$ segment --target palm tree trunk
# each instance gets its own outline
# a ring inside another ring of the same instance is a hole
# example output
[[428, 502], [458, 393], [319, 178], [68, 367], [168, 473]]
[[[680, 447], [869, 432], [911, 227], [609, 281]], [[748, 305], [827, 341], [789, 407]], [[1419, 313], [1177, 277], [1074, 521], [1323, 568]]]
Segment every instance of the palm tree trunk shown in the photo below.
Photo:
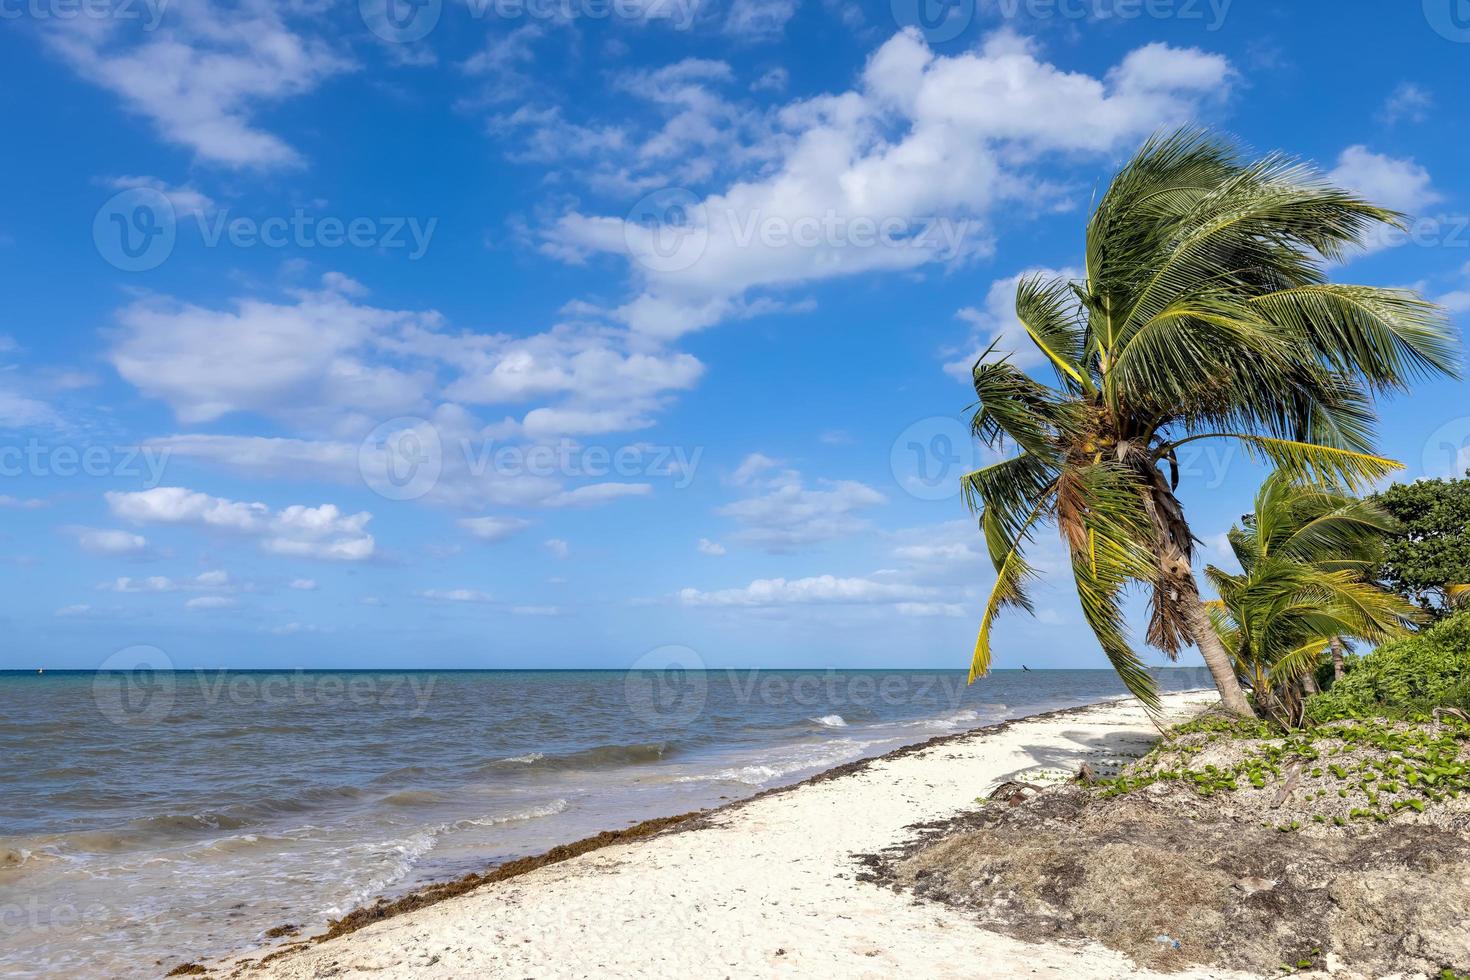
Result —
[[1195, 642], [1212, 675], [1226, 711], [1241, 718], [1254, 718], [1255, 714], [1245, 696], [1235, 672], [1230, 656], [1214, 631], [1203, 603], [1196, 600], [1189, 603], [1188, 613]]
[[1205, 605], [1196, 593], [1182, 597], [1194, 641], [1212, 675], [1226, 711], [1235, 716], [1245, 718], [1254, 718], [1255, 714], [1246, 698], [1235, 671], [1231, 657], [1216, 633], [1210, 619]]
[[1334, 683], [1341, 680], [1345, 674], [1343, 645], [1340, 637], [1333, 637], [1330, 642], [1330, 647], [1334, 673]]

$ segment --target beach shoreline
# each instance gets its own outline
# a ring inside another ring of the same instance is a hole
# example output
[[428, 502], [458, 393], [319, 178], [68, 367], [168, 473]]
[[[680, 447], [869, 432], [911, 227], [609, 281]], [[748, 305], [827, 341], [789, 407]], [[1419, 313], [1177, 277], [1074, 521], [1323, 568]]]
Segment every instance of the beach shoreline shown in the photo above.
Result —
[[[832, 935], [857, 918], [840, 909], [812, 910], [820, 925], [772, 923], [771, 910], [801, 903], [804, 886], [839, 884], [854, 909], [871, 915], [873, 902], [914, 913], [912, 901], [862, 881], [859, 856], [903, 845], [920, 824], [953, 815], [1009, 777], [1062, 778], [1086, 763], [1105, 772], [1138, 756], [1158, 738], [1158, 731], [1135, 700], [1118, 697], [1011, 719], [903, 746], [705, 810], [656, 818], [573, 842], [353, 911], [318, 934], [302, 939], [294, 926], [271, 931], [286, 941], [175, 969], [195, 974], [300, 977], [326, 975], [424, 976], [509, 975], [653, 975], [732, 968], [742, 975], [790, 974], [792, 970], [825, 970], [830, 975], [878, 976], [890, 969], [926, 969], [935, 975], [959, 975], [932, 958], [933, 944], [915, 944], [911, 930], [879, 929], [865, 939], [871, 950], [834, 949]], [[973, 950], [1030, 975], [1039, 951], [931, 908], [919, 916], [951, 940], [968, 934]], [[631, 914], [627, 927], [652, 930], [678, 947], [675, 963], [630, 962], [614, 928], [607, 943], [588, 948], [586, 937]], [[1058, 945], [1044, 955], [1096, 976], [1145, 976], [1117, 954], [1099, 946]], [[1212, 692], [1192, 691], [1165, 695], [1163, 719], [1175, 724], [1216, 702]], [[593, 893], [610, 878], [631, 900], [612, 908]], [[863, 844], [852, 851], [809, 846], [814, 834]], [[761, 842], [774, 826], [786, 846], [770, 852]], [[502, 940], [508, 931], [528, 933], [515, 945]], [[916, 947], [899, 956], [893, 944]], [[707, 858], [704, 844], [719, 844]], [[732, 884], [747, 879], [759, 889]], [[729, 943], [732, 928], [742, 941]]]

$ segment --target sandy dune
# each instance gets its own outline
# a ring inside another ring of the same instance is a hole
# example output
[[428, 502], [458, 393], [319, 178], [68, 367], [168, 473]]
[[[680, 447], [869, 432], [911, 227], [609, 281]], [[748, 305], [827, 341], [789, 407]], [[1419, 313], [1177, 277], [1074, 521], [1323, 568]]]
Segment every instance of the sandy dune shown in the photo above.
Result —
[[[1073, 771], [1086, 760], [1096, 768], [1146, 749], [1157, 734], [1136, 701], [1122, 701], [1036, 718], [937, 742], [918, 751], [881, 758], [853, 771], [716, 811], [706, 826], [603, 849], [376, 924], [329, 942], [301, 948], [260, 967], [260, 951], [212, 965], [211, 972], [285, 978], [332, 977], [984, 977], [1152, 977], [1101, 946], [1031, 945], [983, 930], [947, 907], [915, 904], [911, 898], [858, 880], [854, 855], [874, 852], [911, 837], [910, 825], [951, 815], [1017, 772], [1050, 768]], [[1171, 722], [1213, 703], [1213, 696], [1186, 694], [1164, 699]]]

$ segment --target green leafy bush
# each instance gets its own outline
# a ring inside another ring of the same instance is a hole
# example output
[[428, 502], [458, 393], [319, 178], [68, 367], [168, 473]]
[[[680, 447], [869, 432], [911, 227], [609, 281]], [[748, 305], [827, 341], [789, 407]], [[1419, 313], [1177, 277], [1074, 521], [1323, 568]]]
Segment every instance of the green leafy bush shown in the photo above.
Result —
[[1375, 714], [1410, 716], [1428, 714], [1434, 707], [1454, 707], [1470, 711], [1470, 610], [1449, 617], [1432, 627], [1408, 637], [1386, 643], [1365, 656], [1350, 661], [1348, 673], [1327, 692], [1308, 700], [1308, 717], [1319, 722], [1339, 718]]

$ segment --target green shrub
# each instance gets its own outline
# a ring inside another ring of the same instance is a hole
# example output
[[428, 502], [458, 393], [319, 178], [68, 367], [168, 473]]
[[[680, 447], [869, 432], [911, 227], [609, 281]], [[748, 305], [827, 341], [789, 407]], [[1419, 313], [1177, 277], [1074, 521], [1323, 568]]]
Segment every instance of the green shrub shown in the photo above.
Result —
[[1346, 676], [1324, 694], [1309, 699], [1307, 707], [1308, 715], [1314, 722], [1372, 714], [1409, 716], [1426, 715], [1436, 706], [1470, 709], [1470, 610], [1452, 616], [1419, 633], [1386, 643], [1363, 657], [1350, 659]]

